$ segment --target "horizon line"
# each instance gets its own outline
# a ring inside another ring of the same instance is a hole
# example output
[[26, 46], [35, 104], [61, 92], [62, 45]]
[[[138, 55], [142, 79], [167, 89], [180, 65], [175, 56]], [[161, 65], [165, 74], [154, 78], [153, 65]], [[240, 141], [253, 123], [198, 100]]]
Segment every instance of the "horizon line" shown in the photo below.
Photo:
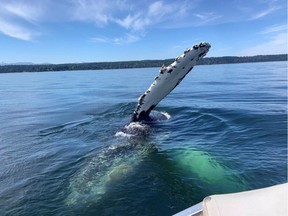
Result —
[[[100, 63], [117, 63], [124, 62], [151, 61], [162, 61], [173, 59], [175, 58], [166, 58], [164, 59], [147, 59], [129, 60], [125, 60], [107, 61], [97, 61], [79, 62], [74, 62], [56, 63], [52, 63], [46, 62], [41, 63], [25, 62], [20, 62], [8, 63], [2, 62], [1, 61], [0, 66], [14, 66], [19, 65], [17, 66], [26, 65], [56, 65], [75, 64], [81, 64]], [[203, 58], [203, 59], [212, 58], [223, 58], [227, 57], [240, 58], [250, 57], [265, 56], [287, 55], [288, 55], [288, 53], [283, 53], [281, 54], [263, 54], [247, 56], [228, 56], [230, 55], [222, 56], [211, 56]]]

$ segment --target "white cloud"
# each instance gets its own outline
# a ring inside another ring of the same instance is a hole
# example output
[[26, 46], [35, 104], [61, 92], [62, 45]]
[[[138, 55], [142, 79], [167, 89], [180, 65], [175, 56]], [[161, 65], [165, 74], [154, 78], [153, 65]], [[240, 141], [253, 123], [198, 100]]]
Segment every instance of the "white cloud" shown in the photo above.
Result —
[[4, 10], [5, 11], [7, 15], [12, 16], [16, 18], [21, 18], [29, 22], [34, 22], [38, 20], [43, 14], [43, 10], [40, 5], [34, 4], [27, 4], [14, 2], [10, 2], [6, 4], [2, 4], [2, 10]]
[[107, 24], [109, 20], [109, 8], [112, 9], [111, 4], [111, 2], [107, 1], [99, 0], [101, 1], [83, 0], [73, 0], [70, 8], [67, 8], [71, 10], [71, 19], [73, 19], [79, 21], [90, 21], [94, 22], [98, 25], [102, 26]]
[[267, 41], [244, 50], [239, 53], [241, 55], [245, 56], [258, 55], [277, 54], [286, 54], [287, 52], [287, 36], [286, 32], [282, 32], [273, 36], [268, 40]]
[[44, 1], [40, 4], [36, 3], [40, 1], [12, 1], [14, 0], [8, 1], [3, 0], [0, 4], [0, 32], [8, 36], [22, 40], [29, 41], [33, 40], [33, 39], [38, 36], [42, 34], [37, 31], [38, 27], [38, 22], [40, 18], [44, 15]]
[[176, 19], [181, 19], [183, 15], [187, 12], [186, 4], [177, 4], [173, 2], [167, 3], [162, 2], [164, 1], [156, 1], [149, 4], [144, 7], [140, 7], [139, 5], [135, 6], [132, 11], [129, 11], [129, 14], [124, 18], [116, 17], [112, 20], [123, 27], [136, 31], [140, 31], [150, 27], [154, 27], [158, 25], [158, 26], [165, 22], [170, 22]]
[[216, 20], [222, 18], [222, 15], [218, 15], [213, 12], [206, 12], [202, 13], [197, 13], [193, 15], [198, 18], [200, 21], [199, 20], [198, 25], [202, 25]]
[[133, 15], [129, 14], [123, 19], [117, 19], [119, 18], [114, 19], [115, 23], [116, 23], [123, 27], [127, 29], [138, 29], [142, 28], [139, 26], [144, 26], [142, 25], [138, 26], [140, 22], [138, 21], [141, 20], [142, 20], [141, 15], [142, 14], [135, 14]]
[[171, 4], [165, 4], [161, 1], [156, 1], [149, 5], [148, 12], [148, 17], [163, 17], [168, 14], [172, 14], [174, 13], [178, 14], [177, 9], [179, 9], [181, 8], [180, 3], [179, 7], [177, 4], [169, 3]]
[[117, 45], [121, 45], [135, 42], [139, 40], [142, 36], [130, 33], [128, 33], [122, 37], [109, 38], [104, 36], [100, 36], [96, 37], [90, 39], [90, 41], [97, 43], [105, 43]]
[[270, 7], [266, 9], [253, 15], [252, 14], [251, 20], [256, 20], [264, 17], [274, 12], [279, 9], [281, 8], [279, 7]]
[[278, 25], [269, 26], [262, 31], [259, 32], [260, 37], [265, 37], [266, 39], [265, 41], [255, 45], [255, 46], [249, 48], [244, 50], [239, 54], [244, 55], [250, 55], [271, 54], [283, 54], [287, 53], [287, 25], [278, 24]]
[[[105, 22], [99, 23], [107, 25], [112, 24], [116, 24], [126, 29], [126, 32], [124, 36], [115, 38], [113, 39], [104, 37], [96, 38], [92, 41], [101, 42], [117, 44], [121, 44], [134, 42], [139, 40], [145, 33], [147, 29], [161, 25], [163, 23], [171, 21], [174, 19], [178, 19], [182, 17], [187, 12], [187, 8], [186, 4], [181, 4], [173, 2], [156, 1], [149, 4], [142, 5], [137, 1], [129, 2], [130, 7], [122, 7], [122, 12], [118, 10], [117, 13], [110, 13], [106, 18]], [[102, 6], [100, 6], [101, 9], [99, 14], [102, 14], [103, 4]], [[110, 8], [111, 12], [115, 9]], [[97, 17], [93, 17], [98, 21]]]
[[282, 31], [286, 31], [287, 29], [287, 25], [285, 24], [283, 25], [274, 25], [269, 27], [264, 30], [265, 31], [260, 32], [260, 34], [269, 34], [278, 32]]
[[0, 19], [0, 32], [11, 37], [16, 38], [22, 40], [29, 41], [33, 40], [34, 37], [38, 35], [38, 33], [31, 31], [31, 30], [10, 22], [5, 22], [5, 21]]
[[[216, 3], [210, 4], [211, 2], [207, 0], [178, 0], [180, 1], [166, 0], [148, 0], [144, 1], [126, 0], [63, 0], [59, 1], [53, 0], [1, 0], [0, 5], [0, 22], [5, 23], [0, 26], [0, 32], [9, 36], [24, 40], [32, 40], [39, 35], [45, 28], [45, 22], [80, 22], [93, 23], [96, 29], [100, 29], [105, 32], [106, 27], [110, 35], [107, 39], [99, 38], [92, 41], [105, 42], [109, 41], [115, 44], [121, 44], [125, 41], [130, 42], [134, 42], [140, 39], [147, 32], [152, 28], [174, 28], [204, 25], [227, 22], [230, 22], [247, 20], [247, 16], [254, 14], [251, 19], [259, 19], [277, 11], [282, 8], [277, 2], [265, 1], [267, 2], [258, 1], [257, 4], [253, 1], [256, 6], [251, 9], [250, 2], [245, 10], [249, 10], [249, 13], [241, 13], [240, 18], [234, 19], [234, 14]], [[120, 28], [116, 31], [122, 35], [113, 37], [111, 29], [115, 27]], [[237, 0], [235, 5], [245, 4]], [[227, 0], [229, 6], [234, 5], [234, 1], [229, 3]]]

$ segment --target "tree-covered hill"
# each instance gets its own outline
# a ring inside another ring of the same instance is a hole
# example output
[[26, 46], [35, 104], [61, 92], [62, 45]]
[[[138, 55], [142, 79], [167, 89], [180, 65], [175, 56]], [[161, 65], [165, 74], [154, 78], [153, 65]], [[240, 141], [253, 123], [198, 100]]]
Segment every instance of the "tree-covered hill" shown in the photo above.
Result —
[[[112, 69], [135, 68], [160, 67], [164, 64], [167, 65], [171, 64], [175, 59], [166, 59], [164, 60], [152, 60], [130, 61], [108, 62], [79, 63], [55, 64], [39, 64], [17, 65], [4, 65], [0, 66], [0, 73], [26, 72], [32, 72], [55, 71], [61, 71], [84, 70], [93, 70]], [[281, 54], [277, 55], [264, 55], [241, 57], [230, 56], [222, 57], [208, 57], [200, 60], [198, 65], [226, 64], [237, 63], [265, 62], [272, 61], [287, 61], [287, 54]]]

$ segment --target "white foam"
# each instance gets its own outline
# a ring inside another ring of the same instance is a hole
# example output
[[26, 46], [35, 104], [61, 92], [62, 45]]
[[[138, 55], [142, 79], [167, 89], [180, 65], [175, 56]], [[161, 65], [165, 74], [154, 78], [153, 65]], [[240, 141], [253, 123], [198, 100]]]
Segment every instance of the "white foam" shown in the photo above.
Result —
[[169, 113], [165, 112], [159, 112], [167, 118], [167, 120], [171, 119], [171, 115]]
[[139, 122], [132, 122], [128, 125], [125, 125], [123, 130], [121, 131], [116, 132], [115, 136], [118, 137], [124, 137], [128, 138], [133, 137], [139, 135], [143, 135], [147, 133], [148, 130], [149, 132], [149, 126], [141, 123]]
[[126, 133], [122, 131], [117, 131], [119, 132], [116, 132], [115, 136], [118, 137], [127, 137], [129, 138], [134, 135], [127, 133]]
[[149, 126], [143, 124], [139, 122], [131, 122], [130, 124], [125, 126], [125, 129], [129, 130], [130, 129], [137, 129], [142, 130], [140, 129], [145, 129]]
[[151, 117], [152, 121], [153, 123], [153, 121], [157, 122], [166, 121], [170, 119], [171, 117], [172, 116], [168, 113], [163, 111], [152, 111], [149, 116]]

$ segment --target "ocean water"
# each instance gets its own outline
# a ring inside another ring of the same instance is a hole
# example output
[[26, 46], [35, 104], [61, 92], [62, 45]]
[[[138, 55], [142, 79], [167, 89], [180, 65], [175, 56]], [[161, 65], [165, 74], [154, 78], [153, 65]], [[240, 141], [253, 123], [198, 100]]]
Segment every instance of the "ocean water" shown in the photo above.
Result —
[[287, 182], [287, 62], [262, 63], [196, 66], [177, 88], [157, 106], [153, 115], [166, 116], [167, 118], [146, 124], [147, 133], [133, 136], [123, 132], [130, 122], [130, 118], [139, 97], [150, 85], [158, 72], [158, 68], [92, 71], [55, 72], [0, 74], [0, 215], [129, 215], [171, 215], [203, 200], [206, 195], [235, 192], [265, 187]]

